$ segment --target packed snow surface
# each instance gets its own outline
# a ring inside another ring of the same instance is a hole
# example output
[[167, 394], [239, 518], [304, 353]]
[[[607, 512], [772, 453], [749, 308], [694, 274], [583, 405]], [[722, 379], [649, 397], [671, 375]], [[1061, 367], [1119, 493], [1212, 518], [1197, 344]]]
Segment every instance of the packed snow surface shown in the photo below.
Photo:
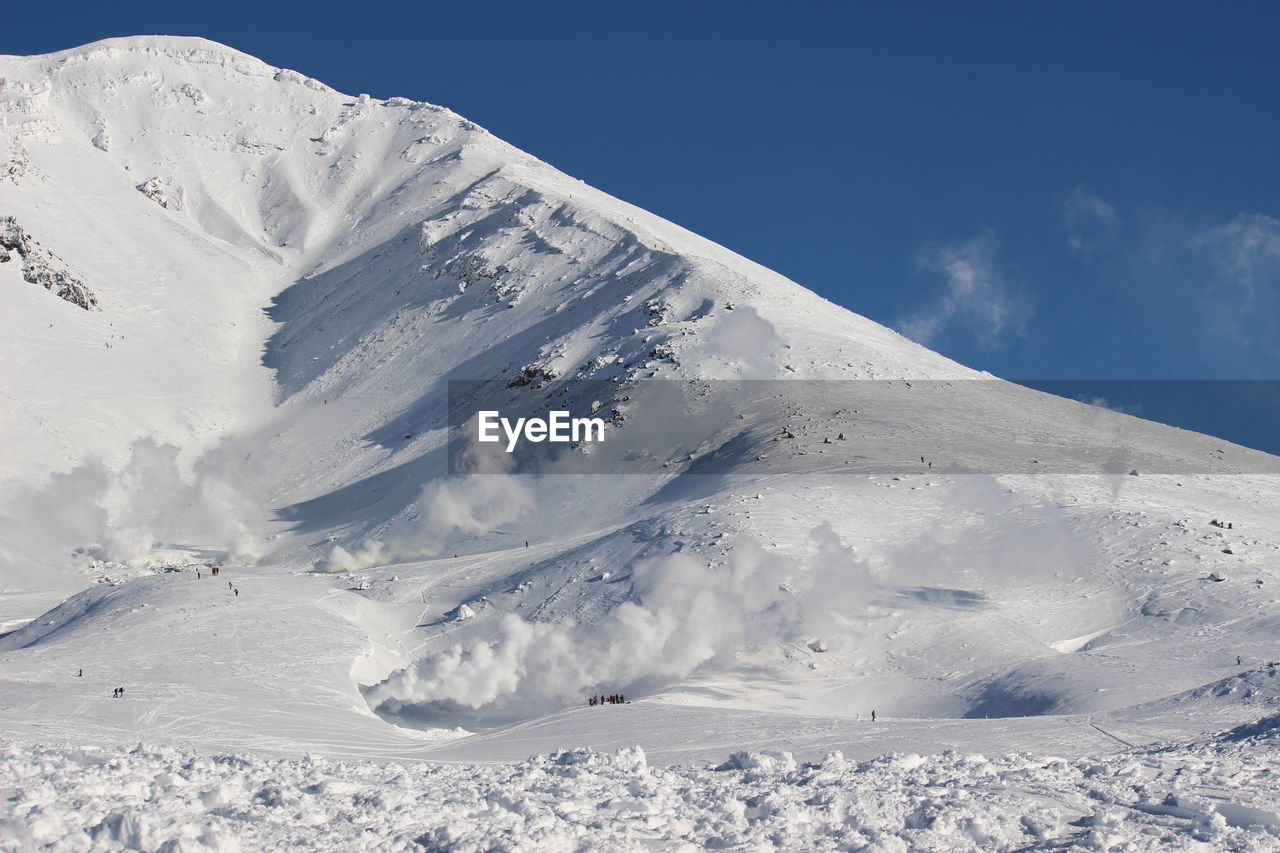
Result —
[[[1276, 849], [1280, 626], [1280, 458], [1008, 384], [960, 366], [672, 224], [581, 184], [443, 108], [403, 98], [354, 97], [203, 39], [138, 36], [36, 57], [0, 57], [0, 425], [8, 450], [0, 497], [0, 726], [5, 742], [0, 845], [60, 849], [565, 849], [707, 847], [811, 849]], [[533, 475], [503, 454], [466, 453], [451, 477], [449, 380], [481, 381], [467, 402], [531, 412], [559, 406], [610, 421], [590, 474], [570, 463]], [[803, 380], [718, 407], [719, 380]], [[621, 693], [629, 703], [588, 706], [588, 696]]]

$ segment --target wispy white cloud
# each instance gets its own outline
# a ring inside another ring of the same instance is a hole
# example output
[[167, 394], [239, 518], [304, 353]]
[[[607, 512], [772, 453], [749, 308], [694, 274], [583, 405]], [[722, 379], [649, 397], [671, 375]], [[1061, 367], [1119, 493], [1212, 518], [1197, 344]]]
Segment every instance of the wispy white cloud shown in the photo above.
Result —
[[1083, 187], [1076, 187], [1065, 202], [1063, 215], [1068, 246], [1075, 251], [1084, 252], [1090, 251], [1114, 235], [1121, 227], [1121, 219], [1114, 206]]
[[1005, 279], [998, 265], [999, 243], [993, 232], [987, 231], [967, 241], [927, 247], [916, 258], [916, 268], [942, 276], [943, 286], [934, 304], [902, 320], [898, 327], [903, 334], [924, 345], [933, 342], [947, 327], [957, 327], [974, 337], [979, 346], [988, 350], [998, 348], [1009, 334], [1023, 334], [1031, 312], [1029, 299]]
[[1205, 228], [1193, 236], [1192, 245], [1207, 255], [1219, 275], [1217, 282], [1219, 289], [1225, 288], [1230, 296], [1239, 300], [1242, 308], [1252, 310], [1259, 300], [1274, 299], [1280, 290], [1280, 219], [1257, 213], [1241, 213], [1226, 223]]
[[1248, 355], [1253, 366], [1269, 374], [1280, 368], [1280, 219], [1256, 212], [1244, 212], [1225, 220], [1204, 222], [1166, 213], [1150, 214], [1142, 223], [1134, 245], [1126, 250], [1134, 282], [1142, 284], [1149, 297], [1182, 312], [1199, 330], [1199, 345], [1208, 357], [1219, 358], [1229, 353]]
[[1215, 339], [1221, 344], [1256, 352], [1271, 359], [1280, 358], [1280, 219], [1257, 213], [1241, 213], [1224, 223], [1198, 229], [1189, 235], [1188, 246], [1208, 263], [1207, 278], [1195, 293], [1197, 304], [1211, 324]]
[[1257, 212], [1243, 212], [1226, 219], [1208, 220], [1150, 205], [1128, 213], [1083, 187], [1076, 187], [1064, 202], [1063, 221], [1067, 245], [1099, 273], [1110, 298], [1121, 298], [1129, 311], [1138, 310], [1149, 322], [1162, 323], [1179, 348], [1195, 352], [1208, 363], [1246, 373], [1274, 373], [1280, 366], [1280, 235], [1280, 219]]

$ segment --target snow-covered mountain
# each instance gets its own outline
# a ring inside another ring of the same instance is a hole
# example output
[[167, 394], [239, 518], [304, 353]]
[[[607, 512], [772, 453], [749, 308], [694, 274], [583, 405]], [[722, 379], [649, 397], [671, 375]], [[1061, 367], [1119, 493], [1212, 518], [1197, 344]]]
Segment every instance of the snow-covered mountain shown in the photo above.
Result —
[[[204, 39], [137, 36], [38, 57], [0, 57], [0, 311], [6, 454], [0, 601], [4, 728], [15, 735], [96, 743], [154, 740], [206, 747], [385, 758], [518, 759], [566, 745], [618, 748], [637, 742], [663, 761], [691, 761], [762, 746], [852, 754], [965, 747], [1088, 755], [1231, 727], [1275, 709], [1280, 545], [1280, 458], [1007, 384], [962, 367], [721, 247], [570, 178], [444, 108], [401, 98], [352, 97]], [[488, 401], [614, 410], [623, 445], [653, 457], [641, 473], [528, 476], [493, 468], [447, 477], [448, 381], [489, 380]], [[682, 420], [691, 402], [716, 380], [806, 380]], [[601, 691], [643, 701], [608, 712], [579, 706]], [[895, 720], [872, 730], [862, 721], [873, 709]]]

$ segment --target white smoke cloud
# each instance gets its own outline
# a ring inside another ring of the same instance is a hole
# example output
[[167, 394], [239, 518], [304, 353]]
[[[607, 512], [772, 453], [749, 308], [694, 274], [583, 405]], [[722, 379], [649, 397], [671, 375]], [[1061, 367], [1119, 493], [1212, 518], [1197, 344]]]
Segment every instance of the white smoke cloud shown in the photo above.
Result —
[[49, 572], [63, 572], [79, 563], [87, 563], [88, 557], [74, 558], [72, 550], [96, 544], [109, 528], [107, 512], [100, 499], [111, 487], [111, 474], [96, 460], [69, 471], [52, 474], [44, 488], [23, 487], [11, 488], [4, 496], [0, 520], [0, 547], [6, 567], [6, 587], [33, 584]]
[[740, 306], [731, 311], [720, 312], [718, 322], [702, 336], [700, 343], [685, 350], [681, 355], [683, 363], [690, 369], [691, 374], [704, 379], [775, 378], [777, 371], [776, 353], [784, 343], [772, 323], [762, 317], [753, 306]]
[[868, 565], [850, 548], [843, 544], [829, 522], [824, 521], [809, 533], [816, 550], [808, 572], [809, 584], [800, 594], [802, 621], [799, 626], [809, 635], [822, 639], [831, 650], [840, 651], [843, 644], [856, 636], [876, 588]]
[[696, 557], [681, 553], [640, 562], [632, 570], [633, 599], [616, 607], [597, 623], [529, 623], [512, 614], [503, 617], [494, 640], [454, 646], [428, 656], [365, 691], [371, 707], [394, 715], [423, 708], [501, 714], [513, 708], [523, 713], [552, 709], [599, 691], [650, 689], [680, 680], [707, 666], [729, 666], [739, 651], [835, 631], [849, 634], [863, 615], [873, 587], [867, 568], [825, 523], [812, 532], [816, 552], [806, 562], [768, 552], [751, 540], [738, 543], [724, 566], [711, 567]]
[[228, 438], [189, 464], [183, 464], [179, 447], [142, 438], [131, 445], [124, 464], [113, 468], [100, 459], [91, 459], [66, 472], [53, 474], [42, 486], [10, 485], [0, 499], [0, 545], [8, 576], [34, 582], [50, 574], [86, 568], [91, 558], [136, 565], [148, 559], [156, 547], [221, 551], [234, 562], [251, 563], [260, 558], [266, 507], [249, 489], [251, 467], [262, 464], [241, 441]]
[[[368, 539], [353, 549], [335, 545], [326, 561], [316, 567], [319, 572], [357, 571], [390, 562], [439, 555], [458, 534], [472, 537], [493, 531], [528, 514], [536, 507], [535, 492], [527, 477], [510, 474], [512, 459], [499, 445], [470, 442], [460, 466], [469, 473], [462, 476], [431, 481], [424, 486], [418, 498], [419, 515], [394, 522], [382, 536]], [[475, 434], [473, 417], [467, 433]]]
[[945, 501], [944, 521], [930, 525], [913, 536], [887, 544], [878, 550], [877, 561], [891, 568], [894, 582], [905, 587], [947, 577], [964, 578], [976, 569], [985, 577], [1017, 588], [1058, 578], [1075, 578], [1102, 558], [1058, 504], [1058, 499], [1067, 500], [1063, 484], [1075, 482], [1106, 483], [1128, 479], [1117, 477], [1063, 478], [1046, 493], [1056, 499], [1028, 502], [1014, 493], [1025, 485], [1038, 490], [1056, 482], [1034, 475], [997, 477], [986, 475], [953, 475]]

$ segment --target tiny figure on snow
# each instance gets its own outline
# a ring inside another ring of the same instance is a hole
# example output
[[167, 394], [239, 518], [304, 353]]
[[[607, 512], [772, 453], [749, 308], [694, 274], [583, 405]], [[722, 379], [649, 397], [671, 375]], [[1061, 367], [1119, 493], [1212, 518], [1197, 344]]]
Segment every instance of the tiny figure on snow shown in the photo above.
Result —
[[83, 677], [83, 670], [81, 667], [78, 672], [78, 677]]
[[876, 721], [876, 711], [872, 709], [871, 714], [871, 721], [874, 722]]
[[1238, 655], [1237, 656], [1237, 660], [1236, 665], [1238, 666], [1242, 665], [1242, 657]]
[[234, 594], [238, 597], [238, 587], [237, 589], [233, 589]]

